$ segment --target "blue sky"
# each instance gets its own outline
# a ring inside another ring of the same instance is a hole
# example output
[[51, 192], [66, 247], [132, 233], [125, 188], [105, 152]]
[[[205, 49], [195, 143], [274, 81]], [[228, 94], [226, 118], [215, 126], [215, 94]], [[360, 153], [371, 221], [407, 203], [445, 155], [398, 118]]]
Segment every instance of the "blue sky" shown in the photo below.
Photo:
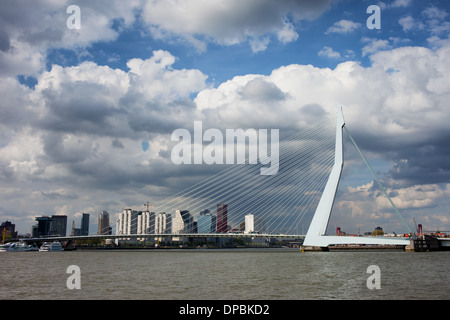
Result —
[[[370, 55], [363, 55], [363, 49], [372, 39], [387, 41], [386, 48], [392, 48], [404, 46], [428, 46], [429, 30], [418, 28], [406, 31], [398, 21], [406, 17], [414, 17], [420, 23], [425, 20], [423, 12], [426, 8], [438, 8], [448, 11], [449, 4], [442, 1], [400, 1], [397, 6], [391, 7], [395, 1], [377, 2], [367, 0], [365, 1], [334, 1], [320, 17], [311, 21], [306, 21], [292, 22], [298, 35], [298, 39], [288, 43], [282, 43], [272, 34], [263, 35], [271, 40], [265, 50], [255, 52], [247, 41], [231, 45], [225, 45], [206, 40], [206, 48], [202, 53], [186, 40], [176, 35], [168, 38], [156, 39], [146, 29], [146, 24], [138, 20], [121, 32], [121, 21], [112, 22], [112, 28], [120, 33], [115, 41], [95, 42], [86, 47], [75, 50], [64, 48], [53, 48], [48, 51], [46, 66], [47, 70], [55, 63], [64, 66], [74, 66], [83, 61], [93, 61], [99, 64], [126, 70], [126, 62], [133, 58], [148, 58], [153, 50], [166, 50], [178, 58], [173, 68], [199, 68], [217, 85], [238, 75], [255, 73], [260, 74], [268, 74], [277, 67], [288, 64], [311, 64], [315, 66], [333, 68], [339, 63], [350, 59], [358, 61], [365, 66], [370, 65]], [[368, 29], [366, 23], [371, 14], [366, 13], [367, 7], [374, 4], [381, 8], [381, 29]], [[349, 21], [356, 25], [345, 29], [334, 24], [344, 20]], [[201, 40], [206, 39], [202, 34], [196, 37]], [[332, 52], [325, 50], [323, 48], [330, 48]]]
[[[409, 222], [415, 216], [431, 229], [449, 229], [450, 176], [448, 138], [449, 96], [450, 4], [446, 1], [397, 0], [393, 1], [353, 1], [349, 0], [285, 1], [230, 0], [224, 2], [195, 0], [181, 1], [64, 1], [54, 3], [43, 0], [30, 2], [6, 0], [0, 4], [0, 92], [4, 98], [0, 105], [2, 125], [0, 135], [1, 190], [0, 221], [14, 221], [22, 234], [29, 231], [36, 215], [65, 214], [77, 222], [82, 212], [98, 213], [106, 209], [114, 215], [126, 207], [140, 207], [145, 201], [156, 201], [211, 174], [212, 167], [174, 167], [170, 160], [170, 133], [178, 127], [192, 127], [193, 120], [203, 120], [205, 125], [221, 129], [258, 127], [279, 128], [282, 134], [298, 130], [327, 116], [332, 119], [337, 104], [342, 104], [349, 129], [392, 194]], [[349, 146], [347, 164], [332, 220], [350, 233], [383, 225], [388, 231], [401, 229], [390, 218], [392, 214], [373, 191], [372, 176]], [[67, 28], [67, 6], [77, 4], [81, 11], [80, 30]], [[371, 15], [365, 11], [372, 4], [381, 9], [381, 29], [369, 29], [365, 23]], [[30, 211], [30, 200], [36, 205]]]

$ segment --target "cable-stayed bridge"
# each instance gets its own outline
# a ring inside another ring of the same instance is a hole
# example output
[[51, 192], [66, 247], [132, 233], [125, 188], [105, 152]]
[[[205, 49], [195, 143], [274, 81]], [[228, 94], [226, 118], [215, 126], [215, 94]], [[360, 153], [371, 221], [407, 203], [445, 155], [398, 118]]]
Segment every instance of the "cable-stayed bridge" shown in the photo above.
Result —
[[[112, 235], [99, 235], [45, 238], [48, 240], [107, 239], [135, 239], [181, 237], [230, 237], [305, 238], [304, 245], [312, 247], [325, 247], [336, 244], [381, 244], [408, 245], [411, 240], [370, 237], [344, 237], [327, 236], [326, 233], [344, 162], [343, 143], [343, 130], [345, 129], [358, 150], [357, 146], [346, 128], [341, 108], [337, 115], [336, 126], [331, 126], [329, 120], [324, 120], [285, 137], [278, 143], [279, 157], [279, 166], [278, 173], [274, 175], [261, 175], [260, 170], [263, 164], [253, 164], [255, 159], [248, 157], [245, 163], [232, 165], [216, 174], [191, 186], [152, 206], [152, 210], [140, 211], [126, 209], [120, 216]], [[385, 193], [394, 209], [404, 224], [408, 233], [412, 233], [386, 192]], [[253, 229], [249, 231], [245, 226], [247, 217], [251, 217]], [[200, 220], [210, 221], [207, 227]], [[385, 191], [377, 177], [375, 177], [381, 188]], [[370, 167], [361, 152], [365, 163]], [[41, 242], [44, 238], [35, 238]]]
[[[326, 231], [332, 209], [343, 167], [344, 163], [343, 138], [342, 137], [345, 123], [341, 108], [340, 107], [337, 117], [336, 132], [335, 159], [333, 167], [322, 195], [305, 238], [303, 245], [306, 248], [325, 248], [331, 245], [353, 244], [360, 245], [409, 245], [411, 241], [407, 238], [369, 237], [333, 236], [327, 236]], [[349, 136], [380, 187], [390, 202], [394, 210], [402, 221], [408, 233], [412, 236], [411, 230], [404, 220], [387, 192], [361, 152], [346, 128], [345, 128]]]

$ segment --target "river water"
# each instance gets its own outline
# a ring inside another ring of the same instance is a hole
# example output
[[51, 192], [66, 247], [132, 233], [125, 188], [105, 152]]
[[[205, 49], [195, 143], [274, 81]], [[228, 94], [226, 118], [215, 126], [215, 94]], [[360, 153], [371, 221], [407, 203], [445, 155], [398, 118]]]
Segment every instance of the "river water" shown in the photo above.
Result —
[[[450, 299], [450, 252], [413, 253], [400, 251], [386, 252], [314, 252], [302, 253], [297, 249], [179, 249], [159, 250], [113, 250], [81, 250], [69, 252], [4, 252], [0, 254], [0, 299], [64, 299], [77, 300], [106, 299], [135, 300], [139, 299], [160, 300], [245, 300], [352, 299], [433, 299]], [[69, 289], [67, 283], [72, 274], [67, 272], [67, 268], [72, 265], [79, 266], [81, 289]], [[367, 284], [369, 277], [374, 284], [373, 276], [378, 276], [379, 289], [369, 289]], [[379, 267], [378, 274], [368, 273], [368, 267], [374, 265]]]

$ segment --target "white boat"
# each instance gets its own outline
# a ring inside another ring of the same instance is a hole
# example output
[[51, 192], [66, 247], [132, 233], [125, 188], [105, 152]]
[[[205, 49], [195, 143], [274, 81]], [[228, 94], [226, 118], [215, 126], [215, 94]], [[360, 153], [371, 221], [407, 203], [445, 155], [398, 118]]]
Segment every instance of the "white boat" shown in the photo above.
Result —
[[11, 243], [7, 243], [5, 244], [1, 244], [0, 247], [0, 252], [4, 252], [8, 251], [9, 247], [10, 247]]
[[28, 243], [22, 242], [12, 242], [14, 243], [9, 243], [5, 245], [5, 251], [12, 252], [21, 252], [32, 251], [36, 251], [39, 250], [35, 247], [27, 244]]
[[54, 252], [55, 251], [63, 251], [63, 248], [60, 242], [56, 241], [55, 241], [51, 243], [45, 243], [40, 247], [39, 251], [49, 252], [50, 251]]

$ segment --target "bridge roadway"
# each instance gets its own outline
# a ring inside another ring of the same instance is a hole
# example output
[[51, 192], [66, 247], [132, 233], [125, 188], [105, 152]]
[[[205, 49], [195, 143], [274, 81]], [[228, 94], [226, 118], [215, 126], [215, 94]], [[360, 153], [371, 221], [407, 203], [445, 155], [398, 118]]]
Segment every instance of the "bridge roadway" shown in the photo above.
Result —
[[120, 239], [141, 238], [145, 238], [182, 237], [209, 237], [232, 238], [277, 238], [298, 239], [300, 238], [304, 239], [305, 235], [295, 235], [281, 234], [251, 233], [247, 234], [241, 233], [189, 233], [185, 234], [132, 234], [110, 235], [98, 235], [76, 236], [55, 236], [32, 238], [23, 238], [19, 239], [20, 241], [33, 242], [57, 241], [80, 240], [107, 239]]
[[[33, 238], [21, 238], [16, 240], [30, 242], [62, 241], [75, 240], [109, 239], [121, 239], [144, 238], [154, 238], [177, 237], [209, 237], [232, 238], [272, 238], [295, 239], [304, 239], [306, 235], [294, 234], [275, 234], [261, 233], [263, 234], [255, 233], [246, 234], [240, 233], [190, 233], [186, 234], [138, 234], [116, 235], [98, 235], [76, 236], [62, 236], [64, 237], [57, 236]], [[450, 238], [438, 238], [441, 248], [449, 250], [450, 248]], [[351, 237], [355, 242], [364, 241], [363, 239], [371, 238], [375, 241], [386, 237]], [[404, 238], [400, 239], [390, 239], [394, 240], [391, 244], [396, 244], [393, 242], [400, 242], [398, 244], [407, 245], [408, 239]], [[347, 239], [347, 244], [349, 237], [329, 237], [337, 239], [342, 238], [343, 240]]]

